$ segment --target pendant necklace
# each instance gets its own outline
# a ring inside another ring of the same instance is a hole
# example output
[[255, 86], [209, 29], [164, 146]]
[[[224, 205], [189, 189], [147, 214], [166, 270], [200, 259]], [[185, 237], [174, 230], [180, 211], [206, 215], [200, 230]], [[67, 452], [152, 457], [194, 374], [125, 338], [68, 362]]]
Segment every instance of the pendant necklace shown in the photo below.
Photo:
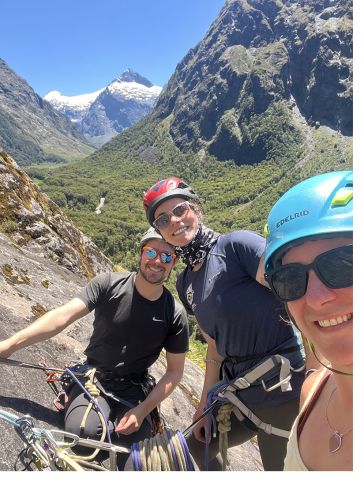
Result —
[[328, 416], [328, 408], [332, 397], [334, 392], [336, 391], [336, 388], [334, 388], [331, 393], [326, 407], [326, 420], [328, 425], [333, 433], [330, 437], [329, 442], [329, 451], [330, 453], [334, 453], [338, 451], [341, 447], [342, 445], [343, 437], [346, 435], [351, 431], [352, 431], [352, 427], [346, 431], [342, 433], [332, 427], [329, 421]]

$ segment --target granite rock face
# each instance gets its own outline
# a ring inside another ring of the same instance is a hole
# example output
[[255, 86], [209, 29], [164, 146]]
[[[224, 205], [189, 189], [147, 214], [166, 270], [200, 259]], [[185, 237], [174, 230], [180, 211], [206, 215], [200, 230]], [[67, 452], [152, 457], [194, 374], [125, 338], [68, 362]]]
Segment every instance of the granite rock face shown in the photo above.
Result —
[[48, 198], [31, 180], [26, 173], [19, 168], [12, 158], [3, 152], [0, 152], [0, 225], [3, 232], [11, 234], [14, 241], [18, 245], [48, 257], [52, 261], [67, 268], [74, 273], [83, 275], [90, 278], [104, 269], [111, 269], [111, 263], [85, 235], [76, 228], [72, 222], [53, 201]]

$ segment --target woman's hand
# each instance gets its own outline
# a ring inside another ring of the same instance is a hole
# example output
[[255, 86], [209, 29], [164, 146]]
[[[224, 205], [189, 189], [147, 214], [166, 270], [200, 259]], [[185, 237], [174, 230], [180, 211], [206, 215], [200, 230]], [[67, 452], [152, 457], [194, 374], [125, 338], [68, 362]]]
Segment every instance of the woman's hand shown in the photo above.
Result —
[[118, 424], [115, 430], [116, 433], [124, 435], [128, 435], [133, 433], [139, 430], [141, 426], [143, 421], [146, 416], [140, 404], [138, 406], [126, 412]]
[[[205, 433], [207, 426], [207, 420], [208, 416], [207, 415], [201, 419], [194, 427], [193, 429], [193, 433], [196, 439], [201, 442], [205, 444]], [[200, 405], [195, 412], [193, 416], [193, 421], [194, 421], [202, 415], [204, 411], [204, 406], [200, 407]]]

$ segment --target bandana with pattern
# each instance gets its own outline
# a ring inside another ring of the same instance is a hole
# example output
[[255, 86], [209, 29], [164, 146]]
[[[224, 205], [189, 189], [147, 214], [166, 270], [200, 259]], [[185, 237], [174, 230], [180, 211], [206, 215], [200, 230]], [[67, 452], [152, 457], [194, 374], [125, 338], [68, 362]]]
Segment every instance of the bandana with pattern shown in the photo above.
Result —
[[208, 228], [202, 225], [200, 225], [192, 241], [188, 245], [183, 247], [175, 246], [175, 252], [182, 260], [182, 261], [192, 269], [194, 265], [204, 259], [209, 251], [216, 242], [219, 234]]

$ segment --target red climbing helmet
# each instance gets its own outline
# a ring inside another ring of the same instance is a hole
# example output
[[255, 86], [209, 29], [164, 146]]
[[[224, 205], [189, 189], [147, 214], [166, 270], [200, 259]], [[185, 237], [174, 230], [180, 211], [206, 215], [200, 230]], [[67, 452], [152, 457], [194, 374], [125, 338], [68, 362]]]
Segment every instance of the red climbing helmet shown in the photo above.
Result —
[[170, 177], [162, 180], [153, 185], [144, 195], [143, 202], [148, 222], [152, 225], [155, 219], [154, 216], [156, 210], [161, 203], [167, 199], [178, 197], [188, 200], [190, 199], [197, 200], [198, 198], [197, 194], [192, 190], [190, 186], [181, 179], [176, 177]]

